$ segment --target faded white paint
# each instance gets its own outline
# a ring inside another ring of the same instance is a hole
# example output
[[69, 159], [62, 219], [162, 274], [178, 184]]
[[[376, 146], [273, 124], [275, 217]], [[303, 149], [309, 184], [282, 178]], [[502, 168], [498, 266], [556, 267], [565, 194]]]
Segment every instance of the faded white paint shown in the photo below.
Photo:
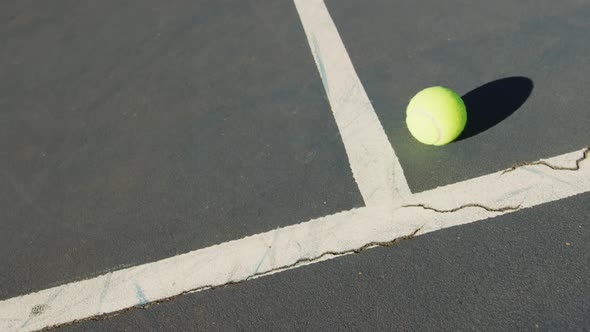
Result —
[[365, 202], [366, 206], [381, 206], [398, 201], [411, 193], [399, 162], [360, 81], [334, 24], [322, 0], [296, 0], [295, 4], [299, 13], [313, 55], [321, 77], [342, 139], [348, 156], [353, 175]]
[[[558, 171], [542, 165], [521, 167], [504, 175], [500, 172], [412, 195], [405, 180], [401, 168], [351, 64], [345, 49], [322, 0], [294, 0], [302, 21], [348, 155], [353, 173], [367, 206], [209, 247], [158, 261], [112, 272], [91, 279], [74, 282], [5, 300], [0, 302], [0, 331], [33, 330], [112, 312], [185, 293], [202, 290], [236, 281], [241, 281], [332, 258], [327, 252], [345, 253], [373, 242], [387, 241], [412, 234], [419, 228], [418, 235], [449, 227], [486, 219], [513, 211], [497, 212], [477, 207], [465, 207], [451, 213], [438, 212], [420, 207], [403, 207], [423, 204], [439, 210], [451, 210], [466, 204], [479, 204], [490, 209], [515, 206], [519, 209], [527, 208], [590, 191], [590, 166], [588, 161], [582, 162], [578, 171]], [[575, 165], [575, 160], [583, 154], [581, 150], [546, 160], [553, 165]]]

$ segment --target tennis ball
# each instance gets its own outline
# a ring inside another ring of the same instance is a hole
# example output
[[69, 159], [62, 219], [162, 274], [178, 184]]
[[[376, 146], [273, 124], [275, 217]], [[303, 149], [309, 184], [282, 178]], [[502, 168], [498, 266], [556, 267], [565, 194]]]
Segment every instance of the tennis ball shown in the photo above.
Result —
[[406, 124], [411, 134], [419, 141], [425, 144], [439, 146], [449, 143], [458, 137], [463, 130], [467, 120], [467, 116], [465, 104], [459, 95], [447, 88], [440, 86], [433, 86], [425, 89], [416, 94], [410, 101], [407, 107], [406, 114]]

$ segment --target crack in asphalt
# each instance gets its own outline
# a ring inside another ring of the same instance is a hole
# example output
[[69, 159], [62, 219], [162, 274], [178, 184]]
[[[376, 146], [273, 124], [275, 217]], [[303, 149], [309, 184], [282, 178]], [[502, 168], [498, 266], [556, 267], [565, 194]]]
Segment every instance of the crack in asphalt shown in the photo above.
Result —
[[188, 290], [173, 296], [143, 304], [130, 307], [113, 312], [85, 318], [46, 327], [39, 331], [44, 331], [61, 327], [68, 326], [78, 323], [88, 321], [98, 321], [105, 320], [136, 309], [145, 309], [153, 305], [168, 302], [187, 294], [194, 293], [205, 290], [221, 288], [241, 283], [255, 278], [298, 266], [302, 264], [314, 262], [319, 260], [327, 256], [334, 256], [336, 257], [348, 254], [359, 254], [368, 249], [374, 247], [391, 247], [397, 245], [400, 241], [413, 239], [416, 235], [423, 227], [422, 225], [410, 234], [387, 241], [373, 241], [365, 244], [358, 248], [340, 251], [326, 251], [319, 255], [312, 257], [307, 257], [301, 258], [290, 264], [274, 268], [267, 271], [259, 272], [252, 274], [244, 279], [236, 280], [232, 280], [222, 284], [214, 285], [206, 285], [198, 287], [194, 289]]
[[[187, 294], [194, 293], [205, 290], [222, 288], [237, 284], [259, 277], [295, 267], [302, 264], [315, 262], [327, 256], [332, 256], [336, 257], [348, 254], [359, 254], [368, 249], [374, 247], [391, 247], [404, 240], [412, 240], [423, 227], [423, 225], [409, 235], [398, 237], [389, 241], [374, 241], [365, 244], [359, 248], [341, 251], [328, 251], [313, 257], [307, 257], [301, 258], [290, 264], [271, 269], [267, 271], [254, 273], [243, 279], [229, 281], [222, 284], [201, 286], [190, 290], [185, 291], [173, 296], [148, 303], [134, 306], [117, 311], [94, 316], [46, 327], [40, 330], [41, 331], [67, 326], [86, 321], [99, 321], [111, 318], [130, 311], [138, 309], [145, 309], [153, 305], [168, 302]], [[490, 212], [499, 212], [514, 211], [521, 208], [521, 204], [514, 206], [507, 206], [495, 208], [476, 203], [468, 203], [452, 209], [440, 209], [429, 206], [425, 204], [409, 204], [400, 206], [403, 208], [409, 208], [413, 207], [434, 211], [438, 213], [452, 213], [467, 208], [480, 208]], [[506, 174], [524, 166], [531, 166], [538, 165], [545, 166], [554, 170], [560, 170], [575, 171], [579, 170], [583, 161], [589, 158], [590, 154], [590, 145], [583, 150], [582, 156], [575, 161], [575, 166], [570, 167], [553, 165], [542, 160], [538, 161], [519, 163], [503, 171], [501, 174]]]
[[499, 212], [512, 211], [517, 210], [521, 208], [521, 204], [514, 206], [508, 206], [497, 208], [488, 207], [484, 205], [475, 203], [468, 203], [455, 208], [446, 210], [434, 208], [424, 204], [414, 204], [402, 205], [402, 207], [416, 207], [434, 211], [440, 213], [451, 213], [467, 208], [480, 208], [490, 212]]
[[575, 161], [575, 166], [571, 167], [553, 165], [542, 160], [530, 162], [522, 162], [515, 165], [503, 171], [502, 174], [505, 174], [513, 171], [521, 167], [526, 166], [530, 166], [539, 165], [548, 167], [554, 170], [558, 170], [577, 171], [581, 168], [580, 163], [589, 158], [590, 152], [590, 146], [587, 146], [584, 150], [581, 157]]

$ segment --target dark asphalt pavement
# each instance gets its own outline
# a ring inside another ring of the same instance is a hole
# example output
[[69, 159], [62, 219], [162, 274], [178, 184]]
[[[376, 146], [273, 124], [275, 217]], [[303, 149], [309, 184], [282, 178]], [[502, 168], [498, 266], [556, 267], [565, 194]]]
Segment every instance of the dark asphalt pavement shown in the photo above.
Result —
[[293, 4], [250, 1], [135, 1], [121, 6], [117, 0], [86, 3], [59, 1], [46, 6], [35, 2], [14, 4], [0, 28], [0, 38], [4, 46], [0, 55], [0, 109], [0, 221], [0, 264], [7, 273], [0, 273], [0, 298], [6, 298], [97, 275], [113, 269], [145, 263], [363, 205], [300, 22]]
[[[297, 12], [291, 1], [218, 0], [120, 1], [107, 0], [94, 2], [13, 0], [0, 3], [0, 292], [1, 300], [131, 266], [153, 261], [364, 205], [354, 179]], [[590, 144], [590, 80], [586, 68], [590, 68], [590, 4], [586, 1], [441, 1], [327, 0], [327, 5], [357, 72], [402, 165], [412, 191], [417, 192], [491, 173], [519, 163], [576, 151]], [[589, 330], [590, 322], [590, 194], [585, 194], [488, 220], [424, 235], [390, 248], [379, 248], [218, 289], [188, 295], [144, 309], [135, 309], [106, 320], [77, 323], [64, 330], [526, 330]], [[441, 148], [421, 145], [411, 138], [404, 124], [406, 103], [418, 90], [431, 85], [445, 85], [461, 93], [470, 108], [495, 112], [492, 117], [469, 113], [471, 121], [460, 140]]]
[[586, 331], [590, 324], [590, 211], [587, 207], [590, 194], [584, 194], [574, 198], [548, 204], [482, 222], [446, 229], [401, 242], [392, 248], [376, 248], [360, 254], [347, 256], [214, 290], [183, 296], [173, 301], [131, 311], [107, 320], [77, 324], [61, 330], [67, 331], [175, 330], [180, 331], [331, 331], [335, 330], [378, 331], [402, 330], [407, 331], [526, 331], [531, 330], [554, 331]]
[[[519, 162], [551, 157], [582, 148], [590, 143], [590, 114], [588, 109], [590, 78], [584, 69], [590, 67], [590, 44], [586, 33], [590, 30], [590, 5], [583, 1], [468, 1], [462, 0], [440, 1], [372, 1], [339, 0], [326, 2], [358, 74], [400, 161], [412, 191], [417, 192], [491, 173], [511, 166]], [[479, 122], [474, 128], [466, 127], [467, 137], [441, 148], [423, 145], [414, 140], [405, 126], [405, 108], [410, 98], [422, 88], [444, 84], [466, 97], [466, 105], [472, 109], [468, 114], [468, 123]], [[488, 111], [500, 115], [481, 119], [477, 112]]]

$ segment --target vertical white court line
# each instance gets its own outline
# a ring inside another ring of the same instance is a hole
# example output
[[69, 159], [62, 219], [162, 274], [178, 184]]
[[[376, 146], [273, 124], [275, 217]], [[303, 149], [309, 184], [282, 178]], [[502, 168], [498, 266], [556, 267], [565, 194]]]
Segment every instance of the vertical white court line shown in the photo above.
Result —
[[319, 72], [347, 153], [353, 174], [366, 205], [371, 206], [395, 206], [411, 193], [399, 162], [360, 81], [323, 0], [294, 0]]

